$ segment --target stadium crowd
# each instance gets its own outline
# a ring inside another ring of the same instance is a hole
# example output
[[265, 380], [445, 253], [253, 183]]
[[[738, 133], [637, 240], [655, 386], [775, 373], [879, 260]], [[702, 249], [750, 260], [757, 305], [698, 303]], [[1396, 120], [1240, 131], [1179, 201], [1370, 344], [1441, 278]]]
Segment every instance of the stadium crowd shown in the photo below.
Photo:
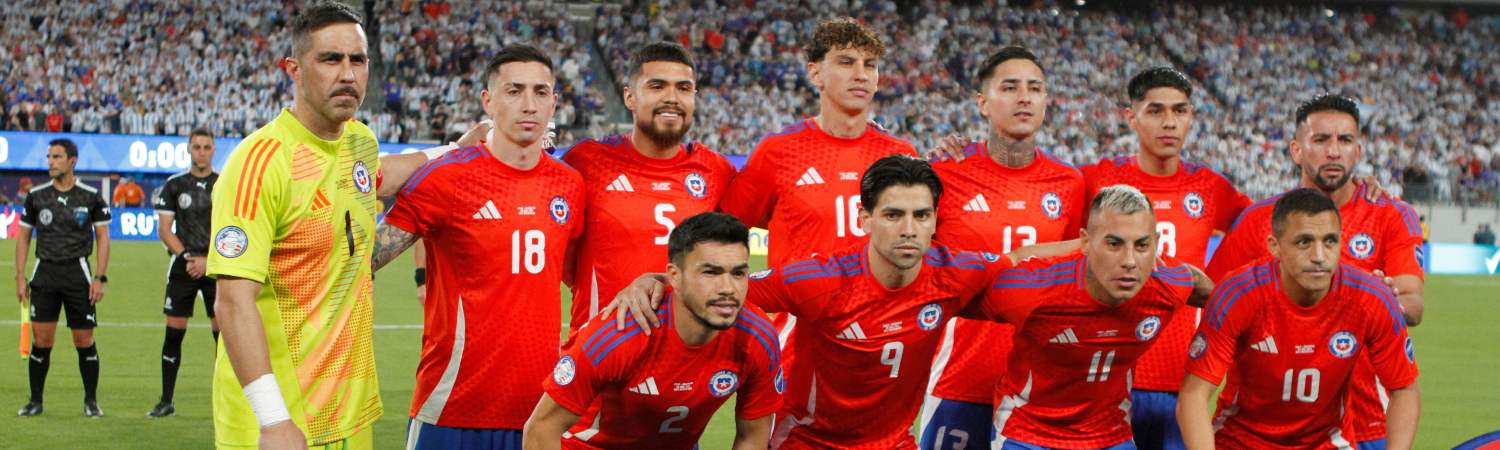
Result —
[[[466, 127], [483, 114], [472, 94], [482, 60], [512, 40], [536, 43], [558, 59], [561, 99], [556, 120], [562, 145], [575, 141], [569, 130], [600, 130], [607, 102], [604, 90], [622, 87], [628, 52], [644, 43], [668, 39], [690, 46], [698, 55], [700, 86], [694, 138], [726, 154], [748, 154], [761, 137], [817, 112], [801, 49], [819, 19], [800, 12], [812, 10], [851, 15], [888, 34], [876, 122], [925, 151], [950, 133], [981, 140], [988, 132], [974, 105], [968, 79], [993, 44], [1021, 44], [1038, 51], [1048, 69], [1050, 98], [1048, 121], [1036, 141], [1064, 161], [1079, 164], [1136, 151], [1120, 109], [1123, 81], [1140, 69], [1158, 65], [1178, 65], [1202, 83], [1194, 98], [1199, 113], [1185, 158], [1218, 169], [1253, 197], [1261, 197], [1290, 188], [1292, 166], [1286, 157], [1291, 105], [1315, 92], [1338, 91], [1360, 97], [1368, 119], [1365, 162], [1357, 172], [1375, 176], [1397, 193], [1412, 185], [1411, 198], [1493, 197], [1500, 168], [1500, 103], [1487, 101], [1500, 93], [1500, 58], [1484, 48], [1500, 37], [1500, 17], [1396, 7], [1338, 11], [1302, 6], [1255, 8], [1177, 3], [1142, 12], [1009, 7], [995, 0], [966, 5], [927, 0], [912, 3], [815, 0], [759, 2], [715, 0], [700, 2], [632, 2], [620, 9], [598, 8], [595, 40], [582, 39], [563, 9], [526, 3], [406, 2], [376, 10], [371, 25], [372, 81], [364, 117], [384, 141], [430, 141]], [[279, 73], [278, 56], [287, 53], [286, 24], [293, 7], [266, 1], [182, 5], [116, 1], [75, 5], [6, 3], [0, 41], [1, 129], [15, 130], [180, 135], [200, 124], [223, 136], [241, 136], [275, 116], [290, 99], [290, 81]], [[603, 57], [616, 85], [609, 86], [592, 70], [594, 57]]]

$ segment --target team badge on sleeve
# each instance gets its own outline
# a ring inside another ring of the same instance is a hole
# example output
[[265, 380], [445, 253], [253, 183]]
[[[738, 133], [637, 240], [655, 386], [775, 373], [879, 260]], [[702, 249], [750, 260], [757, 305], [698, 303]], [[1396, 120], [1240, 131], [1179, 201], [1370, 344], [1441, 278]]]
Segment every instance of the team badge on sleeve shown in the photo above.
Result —
[[1205, 353], [1208, 347], [1208, 343], [1205, 336], [1200, 333], [1195, 335], [1190, 344], [1188, 352], [1188, 356], [1192, 359], [1198, 359]]
[[1412, 338], [1408, 336], [1405, 341], [1404, 347], [1406, 356], [1409, 362], [1414, 363], [1414, 346]]
[[549, 205], [549, 211], [553, 219], [559, 224], [566, 224], [570, 214], [570, 207], [564, 198], [560, 196], [556, 196], [551, 201]]
[[1353, 355], [1357, 349], [1358, 345], [1357, 340], [1353, 334], [1347, 331], [1339, 331], [1332, 336], [1329, 342], [1329, 350], [1335, 356], [1341, 359], [1346, 359]]
[[242, 255], [246, 250], [248, 246], [248, 236], [242, 229], [236, 226], [226, 226], [217, 233], [214, 240], [214, 245], [217, 252], [222, 256], [226, 258], [235, 258]]
[[373, 181], [367, 168], [363, 161], [356, 161], [353, 168], [352, 175], [352, 179], [357, 189], [362, 193], [370, 193], [373, 183]]
[[1350, 253], [1358, 259], [1365, 259], [1371, 256], [1375, 251], [1375, 242], [1371, 236], [1365, 233], [1359, 233], [1350, 239], [1348, 246]]
[[783, 373], [783, 370], [778, 368], [773, 383], [775, 391], [779, 394], [784, 393], [785, 389], [785, 381]]
[[922, 308], [919, 313], [918, 322], [919, 326], [922, 330], [929, 331], [935, 328], [941, 323], [942, 317], [942, 309], [937, 303], [929, 303]]
[[733, 372], [729, 370], [720, 370], [712, 375], [709, 381], [709, 387], [712, 395], [716, 397], [723, 397], [728, 395], [736, 390], [739, 384], [738, 376]]
[[552, 375], [553, 381], [560, 386], [565, 386], [569, 384], [574, 380], [576, 371], [576, 365], [570, 355], [564, 355], [556, 364], [553, 370]]
[[1189, 192], [1184, 196], [1183, 203], [1184, 211], [1192, 217], [1197, 218], [1203, 215], [1205, 208], [1204, 202], [1201, 196], [1196, 192]]
[[700, 174], [695, 172], [687, 175], [684, 181], [684, 184], [689, 194], [696, 198], [703, 198], [706, 193], [706, 182]]
[[1142, 320], [1138, 325], [1136, 330], [1136, 334], [1139, 340], [1144, 341], [1150, 340], [1156, 336], [1160, 330], [1161, 326], [1161, 319], [1157, 316], [1152, 315]]
[[1001, 256], [999, 254], [988, 252], [981, 252], [981, 256], [983, 256], [986, 261], [991, 263], [995, 263], [999, 261]]
[[1044, 214], [1050, 219], [1056, 219], [1061, 216], [1063, 209], [1062, 201], [1058, 195], [1052, 192], [1048, 192], [1043, 195], [1041, 203]]

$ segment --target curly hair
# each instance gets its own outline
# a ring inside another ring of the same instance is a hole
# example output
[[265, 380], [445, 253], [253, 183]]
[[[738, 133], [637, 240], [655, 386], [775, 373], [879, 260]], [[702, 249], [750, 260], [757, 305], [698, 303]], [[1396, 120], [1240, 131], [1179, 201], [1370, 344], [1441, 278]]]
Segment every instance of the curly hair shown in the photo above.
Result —
[[871, 29], [849, 17], [823, 19], [817, 27], [810, 45], [804, 49], [808, 62], [821, 62], [830, 50], [851, 48], [868, 52], [878, 59], [884, 56], [885, 46], [879, 37]]

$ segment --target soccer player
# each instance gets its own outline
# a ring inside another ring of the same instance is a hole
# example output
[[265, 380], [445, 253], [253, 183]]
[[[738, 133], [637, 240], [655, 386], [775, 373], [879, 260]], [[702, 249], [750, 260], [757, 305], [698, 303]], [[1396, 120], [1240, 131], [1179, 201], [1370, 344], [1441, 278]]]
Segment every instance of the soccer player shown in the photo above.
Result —
[[495, 129], [483, 145], [454, 150], [422, 167], [399, 193], [395, 204], [379, 228], [374, 263], [378, 269], [421, 238], [425, 246], [427, 274], [423, 346], [412, 403], [407, 448], [487, 448], [487, 441], [520, 446], [523, 426], [542, 393], [541, 383], [559, 354], [560, 288], [566, 263], [583, 228], [584, 186], [579, 173], [543, 151], [543, 137], [557, 101], [552, 59], [534, 46], [516, 45], [501, 49], [485, 67], [481, 100]]
[[181, 350], [189, 319], [193, 316], [195, 302], [201, 293], [205, 313], [212, 324], [212, 336], [217, 344], [219, 332], [214, 310], [216, 288], [214, 279], [206, 277], [213, 187], [218, 178], [212, 167], [215, 145], [212, 134], [202, 127], [191, 131], [189, 142], [191, 169], [171, 176], [159, 190], [153, 202], [158, 218], [158, 235], [170, 255], [163, 312], [166, 316], [166, 327], [161, 356], [162, 378], [162, 392], [159, 402], [146, 416], [154, 418], [175, 415], [174, 392], [182, 354]]
[[293, 85], [293, 106], [243, 140], [230, 156], [212, 198], [212, 251], [206, 274], [217, 279], [215, 312], [223, 335], [215, 368], [213, 395], [216, 446], [228, 448], [245, 447], [298, 448], [311, 444], [370, 448], [371, 425], [382, 413], [372, 347], [371, 258], [378, 199], [398, 189], [427, 156], [420, 153], [379, 158], [374, 132], [352, 118], [361, 104], [368, 77], [367, 43], [359, 15], [346, 5], [331, 2], [312, 5], [291, 20], [292, 55], [282, 60]]
[[[1271, 234], [1263, 241], [1272, 256], [1229, 272], [1214, 294], [1189, 351], [1188, 375], [1183, 382], [1178, 417], [1189, 448], [1351, 448], [1340, 423], [1351, 378], [1359, 361], [1370, 361], [1389, 395], [1389, 410], [1386, 417], [1389, 449], [1410, 449], [1416, 430], [1420, 400], [1413, 346], [1394, 294], [1379, 278], [1351, 264], [1339, 262], [1343, 251], [1340, 212], [1331, 198], [1316, 189], [1300, 188], [1279, 196], [1271, 213]], [[1211, 425], [1209, 401], [1226, 373], [1238, 386], [1226, 389], [1219, 398], [1220, 417]]]
[[765, 315], [753, 305], [744, 305], [748, 271], [748, 228], [730, 215], [708, 212], [687, 218], [669, 234], [666, 299], [658, 314], [664, 318], [662, 331], [646, 337], [637, 327], [618, 331], [608, 318], [591, 321], [566, 348], [544, 384], [545, 392], [525, 426], [526, 449], [611, 448], [694, 449], [712, 415], [736, 392], [736, 450], [766, 449], [772, 416], [781, 403], [782, 376], [777, 335]]
[[[980, 113], [990, 124], [990, 140], [967, 146], [963, 160], [932, 163], [947, 193], [938, 209], [937, 241], [956, 248], [1005, 253], [1024, 246], [1076, 238], [1082, 225], [1085, 183], [1078, 170], [1056, 161], [1036, 147], [1034, 136], [1045, 120], [1048, 96], [1045, 75], [1035, 54], [1022, 47], [1004, 47], [983, 61], [976, 76], [976, 99]], [[984, 446], [991, 433], [993, 406], [991, 401], [1011, 346], [1012, 325], [956, 318], [946, 323], [945, 336], [936, 358], [921, 417], [921, 449]]]
[[999, 276], [973, 316], [1010, 323], [1017, 327], [1005, 374], [995, 394], [994, 431], [993, 449], [1077, 448], [1135, 448], [1128, 416], [1130, 379], [1138, 358], [1159, 342], [1165, 327], [1185, 304], [1201, 306], [1213, 287], [1200, 272], [1170, 256], [1157, 256], [1156, 220], [1147, 197], [1131, 186], [1119, 185], [1101, 189], [1091, 202], [1087, 228], [1081, 232], [1082, 249], [1069, 255], [1024, 261]]
[[[109, 234], [110, 210], [103, 196], [95, 189], [79, 182], [73, 171], [78, 159], [78, 146], [68, 138], [49, 141], [46, 155], [50, 182], [31, 189], [25, 199], [20, 220], [22, 231], [16, 235], [15, 263], [17, 296], [23, 306], [30, 300], [29, 312], [34, 337], [28, 363], [31, 399], [17, 412], [22, 418], [43, 414], [43, 391], [49, 368], [59, 314], [65, 311], [78, 357], [78, 364], [84, 387], [84, 416], [103, 417], [96, 397], [100, 366], [99, 356], [93, 333], [97, 323], [95, 305], [104, 298], [107, 279], [106, 273], [110, 253]], [[33, 232], [35, 232], [37, 261], [29, 281], [24, 273]], [[99, 254], [94, 273], [90, 274], [88, 263], [92, 242]]]
[[633, 54], [622, 98], [635, 117], [633, 134], [579, 142], [562, 159], [578, 171], [585, 181], [588, 209], [580, 211], [585, 227], [571, 283], [573, 296], [570, 330], [578, 330], [599, 311], [601, 297], [607, 301], [639, 275], [643, 268], [662, 267], [667, 263], [665, 252], [648, 250], [665, 246], [676, 221], [716, 208], [736, 171], [726, 158], [702, 145], [684, 141], [685, 134], [691, 129], [697, 89], [694, 59], [687, 49], [676, 43], [662, 42], [645, 45]]
[[[1382, 195], [1373, 200], [1366, 195], [1367, 187], [1349, 183], [1350, 175], [1362, 154], [1359, 114], [1355, 101], [1339, 95], [1323, 94], [1301, 105], [1296, 112], [1296, 130], [1290, 154], [1301, 170], [1300, 186], [1322, 191], [1338, 205], [1343, 246], [1343, 262], [1367, 271], [1380, 271], [1390, 276], [1407, 326], [1416, 326], [1421, 320], [1423, 308], [1422, 236], [1418, 217], [1408, 204]], [[1382, 448], [1386, 436], [1384, 411], [1381, 393], [1389, 384], [1377, 377], [1366, 356], [1356, 356], [1357, 365], [1351, 378], [1353, 384], [1345, 416], [1352, 424], [1348, 439], [1365, 448]], [[1266, 236], [1271, 234], [1273, 206], [1278, 196], [1257, 203], [1243, 212], [1221, 244], [1208, 270], [1209, 275], [1221, 277], [1236, 268], [1267, 255]]]
[[[1235, 189], [1227, 179], [1207, 167], [1182, 161], [1181, 155], [1186, 137], [1192, 127], [1195, 109], [1191, 101], [1193, 86], [1185, 74], [1168, 67], [1157, 67], [1142, 71], [1130, 80], [1127, 89], [1130, 105], [1125, 114], [1138, 140], [1139, 152], [1136, 156], [1107, 159], [1082, 168], [1091, 198], [1103, 185], [1128, 184], [1141, 190], [1152, 202], [1160, 254], [1197, 267], [1204, 267], [1209, 239], [1216, 230], [1228, 230], [1234, 218], [1253, 201]], [[1176, 393], [1182, 380], [1188, 342], [1197, 324], [1199, 309], [1184, 306], [1172, 322], [1165, 323], [1158, 345], [1141, 357], [1132, 386], [1130, 418], [1137, 444], [1144, 448], [1181, 448], [1181, 438], [1175, 417]]]

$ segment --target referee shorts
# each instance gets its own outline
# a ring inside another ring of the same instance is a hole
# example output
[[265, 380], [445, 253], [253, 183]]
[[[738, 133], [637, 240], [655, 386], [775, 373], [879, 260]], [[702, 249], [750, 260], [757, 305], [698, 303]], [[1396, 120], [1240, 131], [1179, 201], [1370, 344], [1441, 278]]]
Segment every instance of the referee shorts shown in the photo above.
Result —
[[192, 278], [187, 271], [187, 259], [179, 256], [174, 256], [169, 265], [163, 312], [166, 316], [190, 318], [194, 316], [195, 300], [201, 295], [207, 316], [211, 318], [215, 317], [214, 309], [216, 296], [216, 285], [214, 279], [206, 276], [196, 279]]
[[94, 305], [88, 300], [92, 280], [86, 257], [68, 260], [38, 260], [28, 285], [31, 291], [30, 298], [30, 318], [32, 322], [53, 323], [58, 321], [60, 314], [65, 311], [69, 329], [94, 329], [97, 325], [96, 311]]

